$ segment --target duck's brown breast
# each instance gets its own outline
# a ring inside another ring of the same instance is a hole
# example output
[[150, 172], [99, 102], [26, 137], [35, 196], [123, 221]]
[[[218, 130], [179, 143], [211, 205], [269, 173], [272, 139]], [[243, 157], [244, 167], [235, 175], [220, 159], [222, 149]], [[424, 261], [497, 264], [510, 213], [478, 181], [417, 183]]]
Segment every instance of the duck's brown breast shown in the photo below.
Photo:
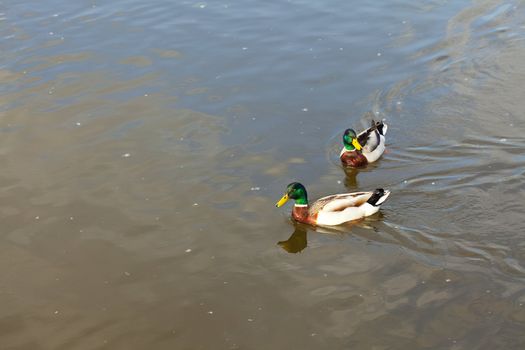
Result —
[[347, 151], [342, 154], [340, 158], [343, 165], [353, 167], [355, 168], [367, 166], [368, 162], [367, 158], [360, 152], [356, 151]]
[[297, 205], [293, 207], [292, 214], [292, 218], [297, 221], [303, 223], [314, 225], [316, 224], [317, 214], [310, 215], [309, 207], [307, 206], [297, 206]]

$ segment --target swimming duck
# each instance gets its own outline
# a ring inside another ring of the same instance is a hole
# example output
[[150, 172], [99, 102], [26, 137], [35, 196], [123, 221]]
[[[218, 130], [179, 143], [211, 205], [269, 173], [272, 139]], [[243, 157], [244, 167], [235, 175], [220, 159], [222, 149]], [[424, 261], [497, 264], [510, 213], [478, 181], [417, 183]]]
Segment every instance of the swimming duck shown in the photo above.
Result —
[[343, 140], [344, 146], [340, 153], [340, 158], [343, 165], [356, 168], [365, 166], [369, 163], [375, 162], [383, 153], [385, 149], [385, 136], [387, 129], [387, 125], [381, 121], [379, 122], [372, 121], [371, 127], [363, 131], [357, 135], [353, 129], [346, 129], [343, 135]]
[[389, 191], [379, 188], [372, 192], [361, 192], [331, 195], [322, 198], [309, 205], [306, 189], [301, 183], [293, 182], [287, 186], [286, 192], [283, 196], [276, 204], [277, 207], [281, 207], [290, 199], [296, 200], [292, 213], [292, 218], [299, 222], [313, 225], [326, 226], [330, 226], [339, 225], [351, 221], [360, 219], [374, 214], [379, 211], [379, 207], [388, 197], [390, 193]]

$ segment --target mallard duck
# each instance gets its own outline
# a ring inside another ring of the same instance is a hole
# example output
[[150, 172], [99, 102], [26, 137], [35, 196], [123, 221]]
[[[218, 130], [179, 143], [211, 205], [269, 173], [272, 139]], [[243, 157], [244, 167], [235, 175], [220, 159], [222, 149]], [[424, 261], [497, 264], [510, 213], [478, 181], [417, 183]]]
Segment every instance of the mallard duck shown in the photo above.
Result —
[[281, 207], [290, 199], [296, 200], [292, 213], [292, 218], [299, 222], [313, 225], [326, 226], [330, 226], [339, 225], [351, 221], [360, 219], [374, 214], [378, 211], [380, 206], [388, 197], [390, 192], [383, 189], [379, 188], [372, 192], [361, 192], [342, 194], [338, 194], [324, 197], [309, 205], [306, 189], [301, 183], [293, 182], [287, 186], [286, 192], [283, 196], [276, 204], [277, 207]]
[[343, 165], [357, 168], [366, 166], [369, 163], [375, 162], [383, 153], [385, 149], [385, 136], [387, 129], [387, 125], [381, 121], [379, 122], [372, 121], [371, 127], [363, 131], [357, 135], [353, 129], [346, 129], [343, 135], [343, 140], [344, 146], [340, 153], [340, 158]]

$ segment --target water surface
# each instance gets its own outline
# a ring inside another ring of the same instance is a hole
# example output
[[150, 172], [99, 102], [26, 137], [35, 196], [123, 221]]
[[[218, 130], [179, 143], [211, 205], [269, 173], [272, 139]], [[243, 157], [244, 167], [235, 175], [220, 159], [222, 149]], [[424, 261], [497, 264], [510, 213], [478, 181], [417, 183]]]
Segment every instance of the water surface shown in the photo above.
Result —
[[[525, 8], [524, 1], [324, 1], [293, 0], [201, 2], [179, 1], [7, 1], [0, 4], [1, 61], [0, 132], [0, 341], [4, 349], [498, 349], [523, 349], [525, 345], [525, 158], [524, 154]], [[393, 193], [378, 215], [335, 231], [296, 226], [289, 220], [289, 207], [279, 210], [273, 205], [292, 180], [306, 184], [311, 198], [342, 192], [388, 187]], [[372, 115], [388, 122], [387, 152], [379, 162], [360, 172], [344, 172], [337, 160], [342, 130], [367, 126]]]

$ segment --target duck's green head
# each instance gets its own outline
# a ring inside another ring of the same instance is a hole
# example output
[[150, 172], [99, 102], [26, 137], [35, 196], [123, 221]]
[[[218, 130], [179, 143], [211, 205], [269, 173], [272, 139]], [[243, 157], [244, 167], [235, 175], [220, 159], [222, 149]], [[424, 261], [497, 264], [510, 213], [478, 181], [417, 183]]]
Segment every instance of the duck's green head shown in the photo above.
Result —
[[284, 205], [290, 198], [296, 201], [294, 203], [304, 205], [308, 204], [306, 188], [302, 184], [297, 182], [293, 182], [287, 186], [285, 193], [281, 199], [276, 203], [276, 207], [280, 207]]
[[343, 135], [343, 141], [345, 149], [350, 151], [357, 150], [359, 150], [358, 151], [362, 149], [362, 147], [358, 141], [357, 138], [356, 132], [352, 129], [346, 129]]

